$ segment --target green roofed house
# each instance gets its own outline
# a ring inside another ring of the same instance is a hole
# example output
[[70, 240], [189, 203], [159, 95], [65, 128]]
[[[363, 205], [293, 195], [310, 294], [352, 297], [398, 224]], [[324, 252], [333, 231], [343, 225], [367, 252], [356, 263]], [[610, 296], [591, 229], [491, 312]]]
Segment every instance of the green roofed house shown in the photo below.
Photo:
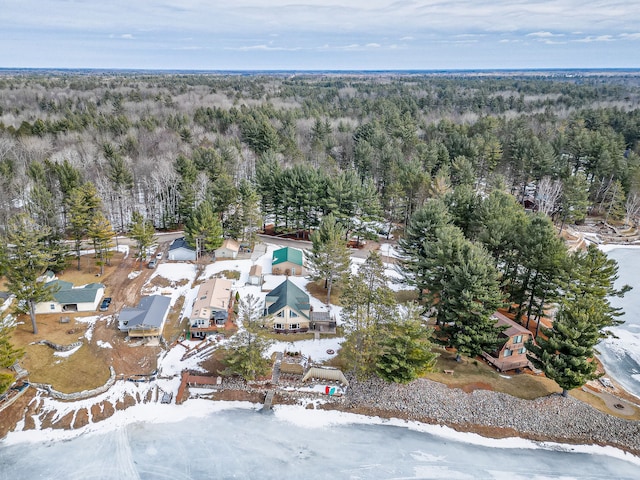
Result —
[[307, 271], [304, 266], [304, 258], [303, 253], [301, 250], [289, 247], [284, 247], [273, 252], [272, 263], [272, 273], [275, 275], [300, 276], [307, 276]]
[[276, 333], [303, 333], [309, 331], [310, 311], [309, 295], [289, 280], [286, 280], [266, 295], [264, 315], [266, 318], [265, 324], [272, 327]]
[[97, 283], [88, 284], [81, 287], [74, 287], [73, 283], [59, 280], [55, 280], [47, 282], [48, 286], [52, 287], [54, 300], [36, 303], [35, 314], [49, 313], [78, 312], [96, 311], [103, 296], [105, 288], [103, 284]]

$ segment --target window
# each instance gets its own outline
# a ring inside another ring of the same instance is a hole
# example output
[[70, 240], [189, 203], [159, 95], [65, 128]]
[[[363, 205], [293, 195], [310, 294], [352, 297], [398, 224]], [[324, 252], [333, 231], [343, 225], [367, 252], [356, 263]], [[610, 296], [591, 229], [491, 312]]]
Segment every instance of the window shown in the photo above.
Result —
[[513, 351], [509, 349], [505, 349], [504, 352], [504, 357], [508, 357], [512, 355]]
[[283, 328], [283, 324], [279, 323], [275, 323], [277, 324], [274, 324], [274, 328], [277, 330], [282, 330]]
[[284, 317], [284, 310], [282, 310], [278, 312], [276, 316], [281, 318]]
[[526, 353], [526, 349], [527, 348], [524, 347], [520, 348], [519, 352], [520, 354], [524, 354]]
[[51, 310], [55, 310], [55, 304], [51, 303], [53, 304], [50, 304], [50, 308]]
[[513, 343], [516, 344], [522, 343], [522, 335], [517, 335], [519, 336], [514, 337]]
[[296, 324], [292, 324], [290, 325], [290, 329], [298, 329], [300, 328], [300, 324], [298, 323]]
[[291, 275], [295, 276], [296, 274], [296, 268], [294, 267], [292, 267], [291, 271]]
[[298, 317], [298, 314], [292, 310], [289, 313], [289, 317], [292, 318]]

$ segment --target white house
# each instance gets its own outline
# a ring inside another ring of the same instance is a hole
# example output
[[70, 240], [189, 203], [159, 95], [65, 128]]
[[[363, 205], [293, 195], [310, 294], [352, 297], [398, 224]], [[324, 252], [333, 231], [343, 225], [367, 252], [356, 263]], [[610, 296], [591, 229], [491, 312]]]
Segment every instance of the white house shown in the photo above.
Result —
[[79, 287], [75, 287], [72, 283], [59, 280], [54, 280], [47, 283], [55, 292], [53, 295], [54, 300], [36, 303], [35, 314], [47, 313], [80, 312], [96, 311], [103, 296], [105, 288], [103, 284], [98, 283], [94, 283]]
[[196, 252], [195, 248], [190, 246], [186, 241], [184, 236], [173, 241], [169, 247], [168, 256], [168, 260], [181, 261], [196, 261]]

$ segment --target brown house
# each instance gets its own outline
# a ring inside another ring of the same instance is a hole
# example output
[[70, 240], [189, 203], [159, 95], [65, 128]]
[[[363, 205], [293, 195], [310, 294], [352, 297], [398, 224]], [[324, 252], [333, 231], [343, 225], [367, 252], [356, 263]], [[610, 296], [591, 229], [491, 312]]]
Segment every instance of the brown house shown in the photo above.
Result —
[[483, 357], [500, 371], [514, 370], [519, 368], [530, 367], [530, 363], [526, 356], [526, 352], [525, 343], [533, 338], [531, 332], [519, 324], [500, 313], [496, 312], [491, 316], [497, 320], [497, 325], [507, 327], [500, 335], [505, 340], [500, 348], [494, 352], [490, 353], [483, 352]]
[[216, 333], [220, 329], [224, 329], [228, 318], [228, 312], [231, 306], [232, 298], [232, 281], [220, 278], [216, 278], [205, 281], [199, 288], [197, 297], [194, 302], [192, 312], [190, 318], [190, 332], [193, 337], [200, 338]]

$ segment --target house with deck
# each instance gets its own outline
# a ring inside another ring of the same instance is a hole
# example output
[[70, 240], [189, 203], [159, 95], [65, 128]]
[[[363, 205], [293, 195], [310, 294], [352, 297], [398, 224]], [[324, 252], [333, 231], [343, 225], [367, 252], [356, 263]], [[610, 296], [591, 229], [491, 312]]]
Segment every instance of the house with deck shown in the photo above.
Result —
[[233, 282], [229, 280], [221, 278], [213, 278], [200, 285], [197, 296], [194, 302], [190, 319], [190, 330], [192, 337], [203, 338], [216, 332], [221, 329], [224, 329], [228, 318], [229, 310], [232, 305], [232, 290]]
[[75, 312], [87, 312], [96, 311], [105, 291], [104, 285], [99, 283], [93, 283], [78, 287], [75, 287], [73, 283], [54, 279], [45, 284], [54, 291], [52, 301], [47, 301], [36, 303], [35, 310], [35, 314], [52, 313]]
[[159, 295], [148, 296], [142, 297], [137, 307], [123, 307], [118, 316], [118, 326], [120, 331], [127, 332], [130, 338], [156, 338], [161, 336], [170, 308], [171, 297]]
[[197, 257], [196, 253], [196, 249], [187, 243], [185, 238], [181, 237], [176, 239], [170, 244], [168, 254], [168, 259], [174, 261], [195, 261]]
[[490, 353], [484, 352], [482, 355], [486, 360], [500, 371], [504, 371], [530, 367], [530, 363], [526, 356], [526, 342], [533, 338], [532, 333], [527, 329], [499, 312], [495, 312], [492, 316], [496, 321], [498, 326], [502, 326], [506, 327], [501, 334], [501, 338], [505, 342], [495, 351]]
[[218, 259], [233, 259], [237, 258], [238, 253], [240, 249], [239, 243], [232, 239], [225, 239], [220, 247], [214, 250], [215, 258]]
[[269, 326], [277, 333], [303, 333], [308, 331], [310, 326], [310, 310], [309, 295], [302, 290], [290, 280], [286, 280], [266, 295], [264, 312], [265, 322], [265, 326]]
[[284, 247], [273, 252], [272, 263], [272, 273], [275, 275], [300, 276], [306, 276], [308, 273], [304, 265], [304, 255], [301, 250], [290, 247]]

